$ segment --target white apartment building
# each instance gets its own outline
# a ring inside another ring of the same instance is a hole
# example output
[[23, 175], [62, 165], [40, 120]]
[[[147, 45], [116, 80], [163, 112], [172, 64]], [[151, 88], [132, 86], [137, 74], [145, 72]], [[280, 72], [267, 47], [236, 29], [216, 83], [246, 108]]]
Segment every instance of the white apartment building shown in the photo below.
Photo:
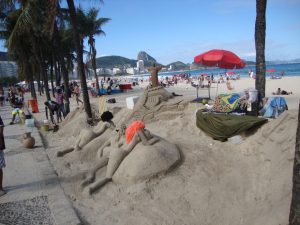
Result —
[[135, 75], [133, 74], [138, 74], [139, 70], [136, 68], [127, 68], [126, 71], [129, 75], [130, 74]]
[[145, 69], [144, 66], [144, 61], [142, 60], [138, 60], [137, 63], [137, 70], [139, 73], [143, 73]]
[[102, 75], [113, 75], [113, 70], [105, 68], [98, 68], [97, 70], [96, 68], [97, 75], [101, 76]]

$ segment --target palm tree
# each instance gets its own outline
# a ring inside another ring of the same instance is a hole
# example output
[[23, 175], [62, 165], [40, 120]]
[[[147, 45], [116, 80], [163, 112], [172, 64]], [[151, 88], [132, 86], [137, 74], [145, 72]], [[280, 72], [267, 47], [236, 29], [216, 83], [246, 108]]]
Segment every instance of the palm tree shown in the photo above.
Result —
[[19, 78], [23, 79], [28, 82], [31, 92], [31, 96], [36, 99], [36, 94], [33, 83], [33, 75], [31, 66], [33, 58], [32, 48], [28, 40], [29, 36], [25, 33], [19, 34], [21, 38], [14, 38], [14, 45], [9, 45], [9, 41], [12, 33], [17, 33], [14, 30], [22, 14], [22, 10], [20, 9], [15, 10], [13, 6], [7, 10], [3, 10], [1, 13], [1, 25], [0, 38], [5, 40], [5, 44], [9, 51], [9, 55], [12, 60], [15, 60], [18, 66], [18, 74]]
[[94, 36], [97, 35], [105, 35], [105, 32], [100, 28], [111, 19], [107, 18], [101, 18], [97, 19], [97, 16], [99, 12], [99, 10], [98, 10], [94, 8], [90, 9], [86, 16], [86, 29], [87, 33], [86, 34], [88, 38], [88, 43], [90, 47], [89, 50], [89, 54], [91, 57], [91, 61], [96, 81], [96, 89], [98, 94], [100, 89], [99, 84], [98, 77], [96, 71], [96, 54], [97, 54], [95, 46], [95, 41]]
[[256, 0], [256, 14], [255, 31], [255, 35], [256, 57], [256, 77], [255, 86], [258, 91], [261, 98], [265, 98], [265, 81], [266, 83], [265, 76], [266, 69], [265, 60], [265, 47], [266, 25], [266, 8], [267, 0]]
[[86, 80], [83, 58], [83, 47], [80, 40], [80, 36], [78, 31], [77, 20], [76, 12], [74, 2], [73, 0], [67, 0], [68, 7], [70, 15], [73, 32], [74, 40], [76, 49], [77, 57], [78, 71], [80, 78], [84, 105], [85, 111], [87, 115], [87, 119], [90, 120], [92, 119], [92, 112], [90, 103], [89, 98]]
[[[33, 55], [40, 66], [39, 71], [42, 75], [45, 84], [47, 100], [51, 99], [49, 94], [48, 83], [46, 59], [47, 53], [46, 51], [48, 43], [47, 35], [45, 33], [45, 26], [48, 14], [47, 13], [47, 7], [54, 1], [41, 2], [37, 0], [20, 0], [21, 8], [12, 12], [12, 15], [17, 12], [17, 20], [10, 29], [9, 37], [7, 39], [7, 47], [10, 54], [14, 56], [17, 61], [19, 60], [19, 64], [23, 70], [23, 71], [28, 72], [31, 67], [26, 64], [30, 64], [29, 60], [29, 56]], [[33, 83], [33, 78], [31, 77], [27, 79]], [[16, 1], [5, 1], [5, 3], [12, 3]], [[32, 88], [34, 86], [31, 84]]]
[[68, 84], [69, 84], [69, 79], [68, 72], [73, 69], [72, 61], [74, 57], [73, 55], [74, 49], [74, 44], [72, 41], [72, 33], [71, 29], [66, 29], [62, 27], [58, 28], [57, 24], [55, 24], [54, 33], [54, 48], [59, 50], [55, 53], [57, 55], [58, 61], [59, 64], [61, 69], [63, 80], [65, 93], [64, 97], [65, 103], [65, 112], [67, 115], [70, 111], [70, 107], [69, 96], [71, 95]]

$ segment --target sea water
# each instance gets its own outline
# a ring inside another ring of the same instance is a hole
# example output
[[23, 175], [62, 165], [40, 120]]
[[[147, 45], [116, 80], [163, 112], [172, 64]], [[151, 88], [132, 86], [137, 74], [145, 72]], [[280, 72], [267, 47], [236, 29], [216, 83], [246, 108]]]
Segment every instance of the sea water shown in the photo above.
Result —
[[[251, 70], [255, 73], [255, 65], [249, 65], [242, 69], [231, 69], [213, 68], [206, 67], [206, 68], [194, 70], [179, 71], [161, 72], [158, 74], [159, 78], [168, 76], [169, 77], [180, 74], [189, 74], [192, 76], [198, 76], [202, 74], [204, 74], [217, 76], [218, 74], [222, 74], [223, 76], [226, 72], [230, 72], [232, 71], [238, 74], [242, 77], [248, 77]], [[284, 64], [274, 64], [266, 65], [266, 70], [273, 69], [277, 70], [275, 71], [277, 72], [270, 73], [266, 72], [266, 77], [277, 76], [281, 76], [282, 71], [284, 74], [284, 76], [300, 76], [300, 63], [286, 63]], [[134, 75], [134, 77], [139, 78], [139, 79], [143, 77], [145, 78], [150, 76], [149, 72], [148, 74], [140, 75]]]

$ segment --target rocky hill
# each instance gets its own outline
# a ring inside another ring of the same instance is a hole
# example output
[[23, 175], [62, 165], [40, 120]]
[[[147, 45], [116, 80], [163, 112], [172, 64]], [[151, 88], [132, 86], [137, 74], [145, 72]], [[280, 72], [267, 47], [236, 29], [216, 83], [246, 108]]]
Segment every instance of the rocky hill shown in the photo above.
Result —
[[172, 69], [173, 70], [188, 70], [189, 68], [189, 64], [186, 64], [180, 61], [176, 61], [178, 62], [174, 62], [167, 65], [167, 68], [170, 68], [171, 65]]
[[149, 62], [156, 63], [157, 61], [151, 56], [145, 52], [143, 51], [141, 51], [138, 53], [137, 60], [143, 60], [145, 62]]
[[[100, 57], [96, 58], [96, 64], [97, 68], [113, 68], [117, 67], [120, 68], [125, 66], [126, 67], [136, 67], [136, 62], [139, 60], [143, 60], [144, 62], [144, 66], [147, 67], [151, 66], [153, 64], [151, 63], [156, 63], [157, 65], [161, 65], [161, 64], [157, 62], [154, 58], [145, 52], [143, 51], [142, 51], [138, 53], [137, 60], [131, 59], [126, 58], [121, 56], [108, 56]], [[90, 68], [90, 64], [88, 64], [89, 66]]]
[[118, 56], [106, 56], [102, 57], [96, 58], [96, 67], [99, 68], [106, 68], [123, 67], [125, 66], [130, 67], [136, 67], [136, 64], [137, 60], [129, 59], [124, 57]]

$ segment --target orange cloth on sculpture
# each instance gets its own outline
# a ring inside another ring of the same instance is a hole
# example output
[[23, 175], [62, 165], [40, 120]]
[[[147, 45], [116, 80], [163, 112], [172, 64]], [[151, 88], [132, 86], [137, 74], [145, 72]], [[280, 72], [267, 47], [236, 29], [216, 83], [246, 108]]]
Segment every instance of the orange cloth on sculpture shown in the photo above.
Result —
[[140, 130], [145, 128], [145, 124], [141, 121], [135, 121], [131, 123], [127, 128], [125, 133], [126, 137], [126, 142], [128, 145], [131, 141], [134, 135]]

